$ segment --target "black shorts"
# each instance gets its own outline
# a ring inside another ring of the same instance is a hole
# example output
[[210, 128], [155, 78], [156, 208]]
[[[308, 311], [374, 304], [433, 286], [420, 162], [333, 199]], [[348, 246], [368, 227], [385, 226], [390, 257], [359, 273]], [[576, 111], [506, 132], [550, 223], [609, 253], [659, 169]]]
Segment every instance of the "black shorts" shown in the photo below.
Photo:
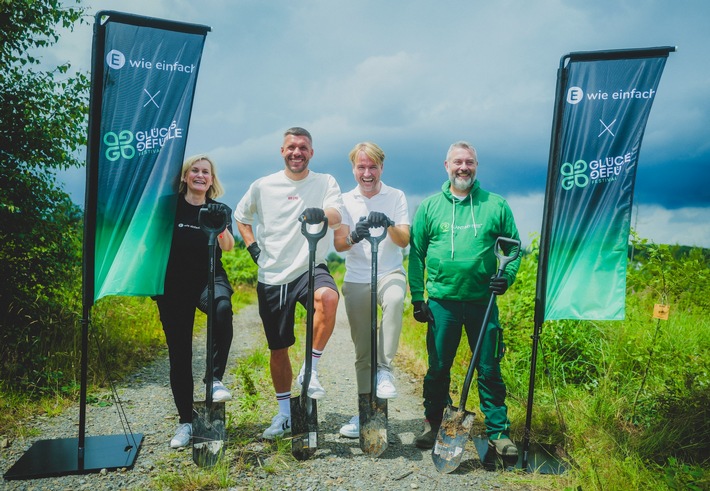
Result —
[[[273, 350], [287, 348], [295, 343], [294, 327], [296, 302], [300, 303], [307, 308], [308, 292], [308, 271], [295, 280], [285, 285], [269, 285], [259, 282], [257, 286], [257, 290], [259, 305], [259, 313], [263, 323], [269, 349]], [[315, 267], [314, 275], [314, 291], [327, 286], [338, 293], [337, 287], [326, 265], [322, 264]]]

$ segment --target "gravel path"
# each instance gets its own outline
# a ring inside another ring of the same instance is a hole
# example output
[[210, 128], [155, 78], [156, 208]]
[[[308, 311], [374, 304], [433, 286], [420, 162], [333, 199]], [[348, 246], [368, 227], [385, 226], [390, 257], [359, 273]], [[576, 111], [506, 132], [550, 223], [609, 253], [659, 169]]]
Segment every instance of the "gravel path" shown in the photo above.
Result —
[[[380, 458], [374, 459], [360, 451], [358, 440], [340, 437], [338, 429], [357, 413], [357, 395], [353, 364], [354, 358], [345, 311], [341, 300], [335, 331], [319, 364], [319, 377], [328, 395], [318, 403], [320, 442], [314, 458], [304, 462], [293, 461], [269, 471], [257, 468], [232, 476], [239, 485], [233, 489], [353, 490], [366, 489], [410, 490], [507, 489], [541, 489], [539, 480], [536, 487], [515, 482], [512, 475], [484, 470], [473, 445], [469, 443], [461, 466], [453, 474], [441, 474], [436, 471], [428, 451], [422, 451], [413, 446], [413, 439], [422, 429], [421, 382], [396, 371], [399, 397], [388, 402], [389, 447]], [[176, 472], [194, 466], [191, 451], [169, 449], [168, 443], [176, 425], [177, 419], [168, 383], [167, 354], [136, 373], [120, 385], [119, 393], [134, 433], [144, 433], [144, 440], [133, 470], [20, 481], [0, 481], [0, 489], [17, 490], [122, 490], [149, 489], [153, 478], [171, 465]], [[74, 438], [78, 433], [78, 405], [55, 417], [41, 417], [29, 421], [27, 426], [39, 436], [11, 442], [0, 454], [0, 466], [5, 473], [37, 439]], [[265, 343], [256, 306], [248, 306], [235, 316], [235, 337], [230, 355], [230, 367], [224, 381], [228, 387], [233, 387], [233, 368], [239, 359]], [[86, 436], [122, 433], [115, 408], [88, 405]], [[195, 340], [195, 375], [204, 370], [202, 332]], [[265, 409], [269, 420], [276, 411], [275, 401]], [[196, 383], [196, 400], [204, 400], [204, 390]], [[234, 403], [227, 402], [227, 412], [235, 410]]]

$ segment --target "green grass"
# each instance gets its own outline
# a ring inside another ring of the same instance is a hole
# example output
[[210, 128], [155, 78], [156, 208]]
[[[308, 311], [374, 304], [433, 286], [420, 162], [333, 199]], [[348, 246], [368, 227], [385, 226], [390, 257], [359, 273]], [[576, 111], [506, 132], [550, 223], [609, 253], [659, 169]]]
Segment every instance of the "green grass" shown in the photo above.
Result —
[[[688, 261], [666, 259], [662, 267], [652, 263], [629, 273], [629, 286], [637, 291], [627, 296], [626, 320], [613, 322], [573, 321], [548, 322], [543, 325], [536, 377], [531, 429], [533, 441], [562, 446], [569, 455], [571, 466], [566, 478], [551, 482], [560, 488], [607, 489], [710, 489], [710, 320], [706, 297], [694, 298], [687, 291], [708, 291], [708, 263], [694, 262], [695, 273], [683, 275], [692, 287], [670, 282], [669, 277], [677, 278], [672, 268], [688, 269]], [[508, 388], [507, 402], [514, 440], [521, 441], [524, 435], [533, 327], [531, 302], [534, 292], [535, 266], [532, 253], [524, 259], [517, 281], [506, 295], [499, 298], [500, 316], [505, 332], [507, 351], [502, 363], [503, 376]], [[414, 321], [409, 307], [406, 312], [400, 351], [403, 364], [420, 379], [426, 371], [425, 326]], [[470, 357], [464, 336], [452, 372], [452, 398], [456, 401]], [[666, 300], [671, 304], [671, 318], [667, 321], [652, 319], [653, 305], [660, 302], [664, 291]], [[478, 414], [476, 391], [471, 390], [467, 407]], [[477, 415], [476, 423], [482, 430], [482, 423]], [[669, 294], [674, 288], [678, 295]]]
[[[42, 339], [41, 344], [35, 343], [30, 351], [18, 355], [29, 357], [25, 359], [25, 374], [14, 378], [5, 377], [0, 383], [0, 433], [12, 438], [26, 434], [22, 424], [26, 418], [39, 414], [53, 415], [62, 411], [78, 398], [80, 386], [79, 382], [81, 351], [81, 327], [76, 316], [67, 316], [69, 324], [63, 326], [56, 321], [43, 326], [49, 334], [48, 339]], [[89, 359], [102, 362], [90, 363], [88, 372], [89, 394], [108, 384], [107, 370], [114, 381], [119, 380], [154, 358], [164, 350], [164, 337], [154, 302], [148, 298], [132, 297], [109, 297], [101, 300], [93, 307], [89, 335]], [[63, 331], [61, 335], [52, 331]]]

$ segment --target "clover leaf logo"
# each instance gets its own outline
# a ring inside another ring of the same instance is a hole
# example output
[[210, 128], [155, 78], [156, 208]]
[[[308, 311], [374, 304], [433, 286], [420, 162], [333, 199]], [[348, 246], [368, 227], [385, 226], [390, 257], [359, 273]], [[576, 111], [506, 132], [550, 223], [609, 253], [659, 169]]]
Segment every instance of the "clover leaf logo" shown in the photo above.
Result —
[[108, 148], [106, 149], [105, 156], [109, 161], [113, 162], [122, 157], [125, 159], [132, 159], [135, 155], [135, 148], [131, 144], [134, 138], [132, 133], [126, 129], [117, 134], [114, 132], [108, 132], [105, 134], [103, 139]]
[[568, 162], [562, 164], [560, 172], [562, 176], [561, 183], [562, 189], [569, 190], [576, 186], [582, 188], [587, 186], [589, 182], [589, 177], [585, 175], [588, 166], [584, 160], [577, 160], [574, 164], [566, 163]]

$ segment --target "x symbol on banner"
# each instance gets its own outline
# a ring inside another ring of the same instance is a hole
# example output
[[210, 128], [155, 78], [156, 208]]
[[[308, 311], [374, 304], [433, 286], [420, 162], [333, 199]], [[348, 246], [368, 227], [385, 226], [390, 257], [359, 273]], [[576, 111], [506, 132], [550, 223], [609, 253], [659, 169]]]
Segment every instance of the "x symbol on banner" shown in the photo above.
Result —
[[613, 137], [616, 135], [610, 130], [611, 126], [616, 122], [616, 118], [608, 125], [606, 125], [600, 118], [600, 122], [604, 127], [604, 128], [600, 134], [597, 136], [599, 137], [606, 132], [610, 132], [608, 133]]
[[160, 90], [153, 95], [151, 95], [145, 88], [144, 91], [149, 97], [149, 101], [146, 102], [143, 107], [145, 107], [151, 102], [158, 108], [160, 107], [156, 102], [154, 98], [156, 96], [160, 93]]

